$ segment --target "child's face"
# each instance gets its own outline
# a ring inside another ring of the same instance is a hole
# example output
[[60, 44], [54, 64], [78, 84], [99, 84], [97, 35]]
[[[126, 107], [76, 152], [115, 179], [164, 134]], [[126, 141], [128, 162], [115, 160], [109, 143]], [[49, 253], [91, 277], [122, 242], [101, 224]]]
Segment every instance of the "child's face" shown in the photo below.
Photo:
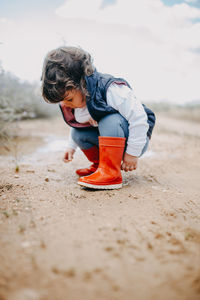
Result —
[[86, 97], [84, 97], [80, 90], [72, 89], [65, 93], [65, 97], [63, 101], [60, 102], [65, 106], [73, 109], [76, 108], [81, 108], [85, 106], [86, 106]]

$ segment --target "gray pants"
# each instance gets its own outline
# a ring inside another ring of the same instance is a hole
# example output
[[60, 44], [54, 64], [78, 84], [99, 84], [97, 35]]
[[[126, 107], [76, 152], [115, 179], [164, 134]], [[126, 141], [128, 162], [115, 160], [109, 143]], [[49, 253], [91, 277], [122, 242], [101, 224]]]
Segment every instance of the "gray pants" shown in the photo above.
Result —
[[[94, 146], [94, 145], [98, 146], [98, 136], [122, 137], [125, 137], [127, 142], [127, 140], [129, 135], [129, 131], [128, 127], [129, 127], [127, 120], [120, 114], [118, 113], [114, 113], [116, 114], [111, 114], [106, 116], [100, 120], [97, 127], [86, 128], [82, 129], [72, 128], [72, 138], [80, 148], [81, 149], [88, 149]], [[149, 142], [149, 138], [147, 137], [146, 143], [144, 147], [140, 156], [147, 150]]]

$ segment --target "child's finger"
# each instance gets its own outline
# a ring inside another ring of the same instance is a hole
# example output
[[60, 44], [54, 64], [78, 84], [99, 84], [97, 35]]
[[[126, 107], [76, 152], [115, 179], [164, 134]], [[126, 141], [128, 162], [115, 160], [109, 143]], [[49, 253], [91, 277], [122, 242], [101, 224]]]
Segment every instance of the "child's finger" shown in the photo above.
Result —
[[91, 118], [90, 117], [89, 122], [90, 124], [94, 126], [98, 125], [97, 124], [97, 122]]
[[72, 161], [73, 157], [72, 153], [71, 155], [70, 153], [68, 156], [68, 161]]
[[124, 163], [121, 165], [121, 170], [126, 171], [124, 172], [132, 171], [136, 169], [136, 167], [131, 165], [131, 166], [128, 165]]
[[70, 161], [69, 158], [69, 154], [67, 153], [65, 153], [65, 155], [63, 159], [64, 162], [69, 162]]
[[71, 159], [67, 159], [63, 158], [63, 160], [66, 164], [67, 163], [71, 161], [73, 160]]
[[121, 170], [127, 171], [126, 170], [126, 164], [124, 163], [123, 162], [121, 166]]

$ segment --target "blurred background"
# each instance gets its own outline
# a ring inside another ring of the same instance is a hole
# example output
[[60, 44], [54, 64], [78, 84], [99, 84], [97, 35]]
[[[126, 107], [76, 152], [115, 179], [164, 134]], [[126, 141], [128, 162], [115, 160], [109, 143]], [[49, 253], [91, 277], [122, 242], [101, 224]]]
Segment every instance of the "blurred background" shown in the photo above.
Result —
[[133, 87], [136, 95], [142, 102], [146, 103], [155, 110], [169, 111], [180, 117], [185, 117], [195, 120], [199, 120], [200, 94], [199, 80], [200, 76], [200, 0], [194, 0], [107, 0], [36, 0], [32, 1], [20, 0], [10, 0], [6, 1], [0, 0], [0, 123], [10, 120], [51, 116], [58, 111], [56, 106], [48, 105], [41, 99], [40, 84], [41, 71], [44, 58], [48, 51], [63, 45], [79, 46], [91, 53], [95, 65], [99, 71], [125, 78]]

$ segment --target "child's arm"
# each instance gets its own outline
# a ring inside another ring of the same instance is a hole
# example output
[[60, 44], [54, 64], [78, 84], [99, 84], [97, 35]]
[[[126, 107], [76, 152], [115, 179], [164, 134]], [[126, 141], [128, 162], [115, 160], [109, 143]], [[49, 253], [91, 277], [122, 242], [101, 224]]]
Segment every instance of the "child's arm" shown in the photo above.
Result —
[[114, 108], [119, 111], [120, 114], [128, 121], [129, 125], [129, 135], [127, 143], [127, 147], [125, 155], [123, 160], [122, 169], [126, 171], [132, 170], [137, 168], [138, 158], [141, 154], [143, 148], [146, 142], [147, 133], [149, 126], [147, 122], [147, 116], [141, 103], [134, 95], [133, 90], [126, 86], [122, 85], [113, 84], [108, 88], [107, 95], [107, 103]]

